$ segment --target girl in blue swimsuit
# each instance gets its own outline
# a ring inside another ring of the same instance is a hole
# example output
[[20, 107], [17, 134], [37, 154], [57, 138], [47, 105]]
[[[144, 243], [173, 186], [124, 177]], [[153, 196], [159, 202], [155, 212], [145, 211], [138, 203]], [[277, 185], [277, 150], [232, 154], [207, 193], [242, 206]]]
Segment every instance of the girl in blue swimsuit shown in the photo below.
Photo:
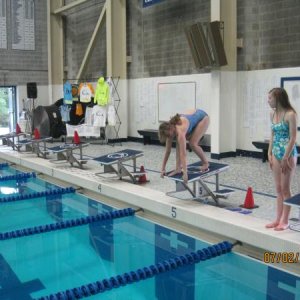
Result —
[[161, 177], [165, 176], [165, 169], [171, 150], [173, 138], [176, 136], [177, 143], [176, 146], [176, 170], [168, 175], [171, 175], [182, 172], [184, 182], [187, 182], [188, 178], [187, 171], [186, 148], [186, 140], [188, 140], [190, 148], [193, 150], [200, 159], [202, 163], [200, 170], [201, 172], [208, 171], [209, 163], [202, 149], [199, 145], [199, 142], [205, 133], [209, 125], [209, 118], [206, 112], [200, 109], [193, 109], [182, 114], [178, 114], [171, 118], [169, 122], [163, 122], [159, 128], [159, 136], [161, 143], [166, 143], [166, 150], [162, 164]]
[[272, 132], [269, 144], [268, 157], [270, 166], [273, 172], [276, 187], [277, 197], [277, 208], [276, 219], [271, 223], [266, 225], [266, 228], [273, 228], [276, 230], [283, 230], [288, 228], [288, 223], [290, 211], [290, 206], [284, 205], [283, 201], [291, 197], [291, 192], [290, 187], [293, 174], [294, 174], [297, 161], [296, 137], [297, 129], [297, 116], [296, 112], [290, 103], [288, 96], [285, 90], [281, 88], [273, 88], [268, 95], [268, 102], [273, 111], [270, 115], [272, 124], [271, 127]]

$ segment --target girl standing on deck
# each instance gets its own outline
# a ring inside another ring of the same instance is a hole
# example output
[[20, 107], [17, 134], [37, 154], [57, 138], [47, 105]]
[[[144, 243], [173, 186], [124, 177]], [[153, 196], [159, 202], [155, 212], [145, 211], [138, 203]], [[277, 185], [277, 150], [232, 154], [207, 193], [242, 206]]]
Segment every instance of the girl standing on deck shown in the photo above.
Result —
[[291, 180], [295, 171], [297, 160], [296, 138], [297, 128], [297, 115], [295, 110], [290, 103], [287, 93], [283, 88], [273, 88], [268, 95], [268, 102], [273, 111], [270, 113], [271, 123], [271, 136], [269, 144], [268, 157], [269, 163], [273, 173], [277, 195], [277, 210], [276, 219], [271, 223], [266, 225], [266, 228], [273, 228], [278, 231], [287, 229], [290, 211], [290, 206], [284, 205], [283, 201], [291, 197], [291, 189], [290, 191]]

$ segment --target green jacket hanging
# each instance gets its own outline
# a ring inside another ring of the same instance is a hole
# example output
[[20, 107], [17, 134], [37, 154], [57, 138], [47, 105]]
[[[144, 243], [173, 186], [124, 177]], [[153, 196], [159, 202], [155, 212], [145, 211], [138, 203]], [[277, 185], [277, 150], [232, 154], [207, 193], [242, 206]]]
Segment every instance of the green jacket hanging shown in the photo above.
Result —
[[95, 92], [94, 103], [96, 103], [101, 106], [105, 106], [108, 104], [109, 100], [109, 86], [105, 81], [103, 77], [100, 77], [98, 80], [96, 90]]

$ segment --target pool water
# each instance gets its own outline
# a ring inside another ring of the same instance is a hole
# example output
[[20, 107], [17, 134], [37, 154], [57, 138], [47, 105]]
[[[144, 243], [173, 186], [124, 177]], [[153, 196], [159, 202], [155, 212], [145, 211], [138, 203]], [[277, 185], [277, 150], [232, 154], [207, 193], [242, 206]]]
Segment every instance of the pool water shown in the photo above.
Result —
[[0, 164], [0, 178], [5, 176], [19, 174], [23, 173], [23, 172], [18, 170], [14, 168], [9, 167], [8, 165], [3, 165], [1, 162]]
[[[24, 300], [37, 298], [87, 284], [155, 264], [178, 255], [182, 255], [208, 246], [210, 244], [135, 216], [129, 216], [123, 218], [98, 222], [71, 228], [8, 240], [0, 241], [0, 299], [11, 300]], [[163, 300], [222, 299], [300, 299], [300, 278], [294, 274], [283, 272], [270, 266], [237, 254], [229, 253], [219, 257], [192, 265], [187, 266], [132, 284], [90, 297], [88, 299], [159, 299]], [[8, 203], [0, 203], [0, 232], [34, 226], [82, 216], [91, 216], [116, 209], [78, 194], [67, 194], [58, 199], [48, 200], [44, 197]], [[48, 188], [48, 183], [31, 179], [23, 185], [31, 189], [34, 182], [39, 188], [44, 184], [44, 188]]]

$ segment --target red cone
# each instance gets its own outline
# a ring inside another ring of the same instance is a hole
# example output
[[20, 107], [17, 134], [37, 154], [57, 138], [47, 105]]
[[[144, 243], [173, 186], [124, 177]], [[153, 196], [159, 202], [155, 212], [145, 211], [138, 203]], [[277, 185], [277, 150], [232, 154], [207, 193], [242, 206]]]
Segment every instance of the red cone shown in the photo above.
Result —
[[18, 123], [16, 125], [16, 134], [18, 134], [22, 133], [21, 129]]
[[40, 139], [41, 137], [40, 138], [40, 133], [38, 129], [36, 127], [34, 130], [34, 139]]
[[258, 206], [254, 204], [254, 201], [253, 192], [251, 187], [248, 187], [247, 193], [245, 199], [244, 204], [239, 206], [244, 208], [249, 209], [257, 208]]
[[[143, 174], [139, 176], [139, 183], [143, 183], [147, 182], [146, 174]], [[144, 166], [141, 166], [140, 171], [141, 173], [145, 172]]]
[[78, 144], [80, 144], [80, 138], [77, 131], [75, 130], [74, 132], [73, 143], [77, 145]]

